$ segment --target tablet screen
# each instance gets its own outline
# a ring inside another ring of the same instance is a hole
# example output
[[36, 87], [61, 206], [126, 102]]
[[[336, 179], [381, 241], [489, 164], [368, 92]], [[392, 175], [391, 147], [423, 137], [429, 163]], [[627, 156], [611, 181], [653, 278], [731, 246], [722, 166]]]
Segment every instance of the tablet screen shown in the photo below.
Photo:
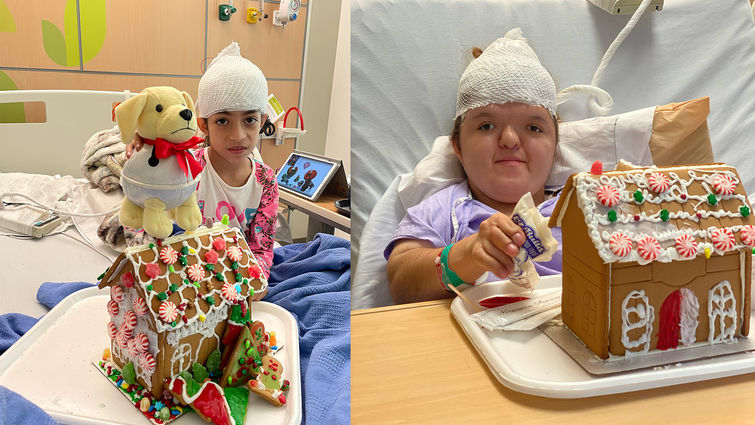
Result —
[[308, 157], [293, 153], [278, 173], [277, 180], [278, 185], [308, 197], [313, 196], [317, 191], [336, 164], [321, 160]]

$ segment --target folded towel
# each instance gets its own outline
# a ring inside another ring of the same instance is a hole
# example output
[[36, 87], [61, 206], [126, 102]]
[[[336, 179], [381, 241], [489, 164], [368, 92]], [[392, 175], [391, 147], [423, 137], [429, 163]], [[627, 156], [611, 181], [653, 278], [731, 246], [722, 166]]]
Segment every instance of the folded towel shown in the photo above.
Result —
[[117, 126], [110, 129], [100, 131], [94, 134], [87, 142], [82, 153], [80, 164], [80, 168], [84, 176], [99, 187], [106, 193], [119, 188], [120, 168], [125, 160], [125, 153], [126, 145], [121, 142], [120, 132]]
[[2, 354], [35, 324], [37, 323], [38, 319], [30, 316], [18, 313], [12, 313], [0, 315], [0, 355]]
[[67, 296], [79, 290], [95, 286], [95, 284], [84, 282], [70, 282], [62, 283], [44, 282], [39, 288], [37, 294], [37, 300], [49, 308], [53, 308], [54, 307]]
[[5, 387], [0, 386], [0, 425], [58, 425], [55, 421], [41, 409], [17, 393], [14, 392]]
[[319, 234], [313, 240], [305, 244], [288, 245], [274, 250], [274, 262], [269, 280], [269, 292], [264, 301], [272, 302], [288, 310], [296, 317], [298, 324], [304, 408], [304, 424], [350, 424], [350, 242], [331, 235]]

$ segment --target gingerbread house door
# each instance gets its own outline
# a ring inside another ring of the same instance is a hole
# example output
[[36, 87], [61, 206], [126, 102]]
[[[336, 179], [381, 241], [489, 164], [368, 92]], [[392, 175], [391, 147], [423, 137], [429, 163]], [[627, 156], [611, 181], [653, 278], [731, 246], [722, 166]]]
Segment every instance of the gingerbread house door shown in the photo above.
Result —
[[671, 348], [677, 348], [680, 341], [684, 346], [693, 344], [696, 340], [696, 332], [698, 324], [699, 304], [697, 298], [691, 290], [687, 288], [682, 288], [671, 293], [664, 301], [660, 310], [658, 339], [657, 348], [661, 350], [665, 350]]
[[708, 295], [708, 306], [709, 332], [708, 343], [730, 342], [734, 340], [737, 320], [736, 307], [736, 301], [729, 281], [724, 280], [712, 287]]
[[622, 343], [626, 350], [624, 354], [628, 356], [635, 352], [646, 352], [649, 350], [651, 337], [653, 328], [654, 310], [643, 290], [632, 290], [624, 299], [622, 303]]

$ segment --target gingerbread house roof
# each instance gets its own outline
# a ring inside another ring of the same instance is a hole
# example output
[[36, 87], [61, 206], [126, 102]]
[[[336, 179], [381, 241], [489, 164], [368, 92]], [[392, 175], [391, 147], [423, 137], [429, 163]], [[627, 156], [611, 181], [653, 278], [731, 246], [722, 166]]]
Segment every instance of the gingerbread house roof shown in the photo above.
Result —
[[740, 178], [735, 168], [722, 163], [665, 167], [636, 167], [621, 161], [616, 170], [597, 174], [582, 172], [569, 177], [549, 222], [550, 227], [559, 227], [569, 205], [576, 205], [583, 213], [589, 236], [602, 259], [607, 263], [618, 262], [634, 262], [645, 264], [655, 261], [666, 262], [693, 259], [700, 255], [721, 255], [733, 251], [752, 250], [755, 245], [755, 220]]
[[[99, 284], [99, 288], [110, 287], [112, 300], [123, 299], [124, 291], [136, 286], [144, 296], [133, 299], [133, 310], [138, 315], [152, 315], [158, 332], [175, 330], [187, 333], [196, 321], [208, 321], [215, 322], [227, 318], [229, 306], [246, 302], [253, 293], [250, 288], [257, 292], [267, 289], [267, 281], [240, 231], [217, 222], [211, 229], [203, 227], [190, 234], [183, 234], [165, 239], [160, 243], [127, 248], [107, 271]], [[120, 273], [127, 265], [131, 265], [133, 272]], [[107, 305], [109, 309], [118, 307], [116, 303]]]

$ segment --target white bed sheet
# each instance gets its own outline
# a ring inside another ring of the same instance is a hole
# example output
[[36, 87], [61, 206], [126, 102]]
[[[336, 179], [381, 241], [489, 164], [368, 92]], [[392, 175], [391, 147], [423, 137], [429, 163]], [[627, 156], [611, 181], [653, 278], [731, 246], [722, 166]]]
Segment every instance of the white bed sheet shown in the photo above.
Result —
[[[366, 220], [381, 195], [396, 176], [411, 171], [416, 163], [428, 153], [434, 138], [451, 130], [458, 79], [463, 71], [465, 51], [474, 46], [484, 47], [513, 27], [520, 27], [561, 89], [571, 85], [589, 83], [606, 49], [630, 18], [626, 15], [612, 16], [584, 1], [540, 0], [461, 0], [450, 2], [443, 0], [352, 0], [352, 157], [355, 171], [353, 176], [352, 263], [358, 276], [360, 241]], [[755, 191], [755, 168], [749, 165], [755, 150], [755, 144], [749, 142], [755, 131], [755, 28], [749, 3], [745, 0], [678, 0], [666, 2], [662, 12], [648, 11], [618, 50], [604, 74], [600, 85], [612, 94], [615, 104], [612, 115], [650, 106], [711, 96], [711, 111], [708, 120], [715, 157], [737, 167], [749, 192]], [[591, 117], [585, 97], [578, 96], [559, 108], [560, 118], [570, 121]]]

